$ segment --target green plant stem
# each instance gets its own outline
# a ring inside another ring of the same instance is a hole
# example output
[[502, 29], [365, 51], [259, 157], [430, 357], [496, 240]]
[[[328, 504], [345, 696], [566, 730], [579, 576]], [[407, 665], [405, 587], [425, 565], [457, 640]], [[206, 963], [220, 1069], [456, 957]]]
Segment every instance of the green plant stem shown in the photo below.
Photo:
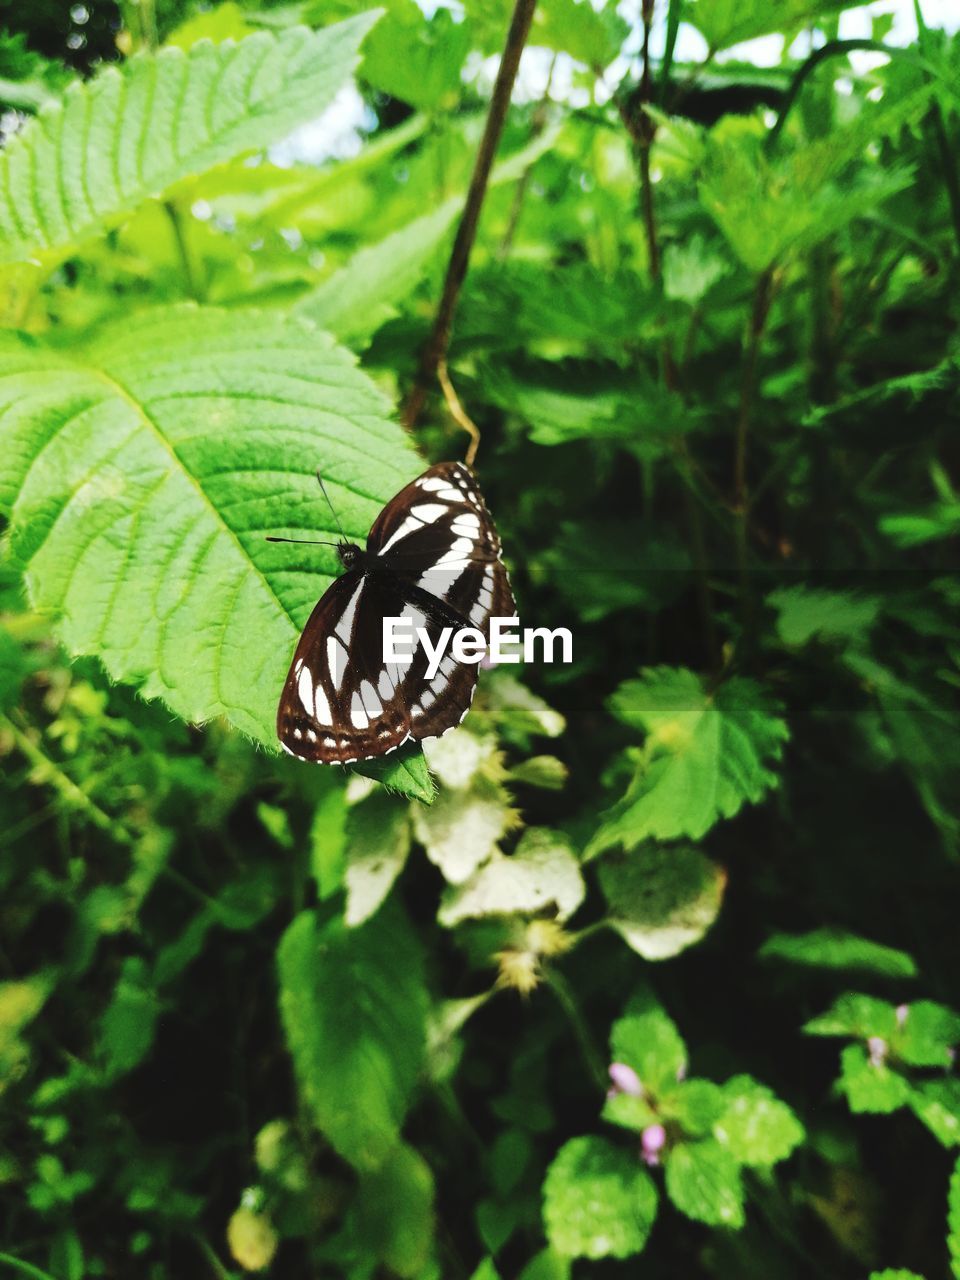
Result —
[[103, 810], [51, 759], [44, 753], [14, 721], [0, 712], [0, 727], [9, 733], [21, 754], [37, 769], [62, 799], [66, 807], [82, 813], [91, 823], [107, 833], [119, 843], [128, 846], [134, 843], [129, 833]]
[[775, 150], [788, 117], [793, 108], [806, 81], [821, 63], [830, 58], [845, 56], [851, 52], [861, 50], [879, 52], [889, 57], [898, 56], [917, 62], [926, 67], [926, 62], [908, 49], [902, 49], [868, 38], [832, 39], [812, 52], [796, 71], [784, 97], [779, 113], [764, 142], [765, 150], [771, 155]]
[[138, 4], [140, 15], [142, 43], [147, 50], [157, 50], [159, 42], [156, 14], [155, 0], [139, 0]]
[[546, 985], [552, 990], [567, 1018], [581, 1051], [584, 1062], [591, 1076], [600, 1090], [605, 1090], [608, 1082], [604, 1060], [596, 1046], [592, 1035], [581, 1013], [578, 1005], [564, 977], [554, 969], [545, 978]]
[[6, 1253], [0, 1253], [0, 1262], [19, 1274], [29, 1277], [33, 1280], [54, 1280], [53, 1276], [48, 1272]]
[[171, 200], [164, 200], [163, 206], [170, 220], [182, 267], [187, 293], [195, 301], [201, 302], [205, 300], [206, 290], [202, 282], [199, 270], [195, 262], [187, 241], [183, 218], [183, 211]]
[[461, 288], [465, 278], [493, 162], [503, 130], [522, 51], [526, 43], [537, 0], [516, 0], [467, 196], [452, 249], [439, 305], [430, 335], [423, 349], [418, 374], [404, 407], [402, 417], [407, 429], [413, 430], [425, 403], [427, 392], [437, 379], [439, 367], [445, 362], [452, 332], [453, 319]]

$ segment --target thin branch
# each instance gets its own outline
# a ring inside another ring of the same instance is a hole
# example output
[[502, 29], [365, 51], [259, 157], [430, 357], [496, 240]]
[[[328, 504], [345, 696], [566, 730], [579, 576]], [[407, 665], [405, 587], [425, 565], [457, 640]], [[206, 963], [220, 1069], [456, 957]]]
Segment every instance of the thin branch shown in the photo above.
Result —
[[437, 376], [448, 408], [455, 421], [469, 436], [470, 442], [464, 459], [468, 467], [472, 467], [480, 441], [479, 429], [464, 409], [449, 376], [446, 358], [442, 357], [437, 368]]
[[449, 261], [440, 302], [432, 331], [423, 349], [418, 376], [404, 407], [403, 420], [408, 429], [414, 426], [424, 405], [428, 389], [436, 378], [441, 361], [445, 359], [451, 336], [453, 319], [461, 287], [466, 274], [492, 166], [504, 125], [521, 56], [531, 26], [536, 0], [516, 0], [468, 193]]

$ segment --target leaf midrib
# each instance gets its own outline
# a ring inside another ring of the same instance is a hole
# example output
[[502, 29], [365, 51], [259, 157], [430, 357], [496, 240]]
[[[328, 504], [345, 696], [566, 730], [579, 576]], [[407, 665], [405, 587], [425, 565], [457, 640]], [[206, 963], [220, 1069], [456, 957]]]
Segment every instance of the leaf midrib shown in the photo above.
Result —
[[120, 380], [100, 365], [91, 363], [85, 367], [132, 409], [142, 422], [146, 425], [180, 471], [190, 482], [204, 506], [213, 517], [216, 524], [228, 533], [233, 544], [243, 560], [254, 572], [289, 622], [294, 640], [300, 629], [289, 608], [279, 595], [267, 576], [250, 556], [237, 533], [225, 519], [219, 509], [204, 489], [198, 478], [187, 466], [150, 412]]

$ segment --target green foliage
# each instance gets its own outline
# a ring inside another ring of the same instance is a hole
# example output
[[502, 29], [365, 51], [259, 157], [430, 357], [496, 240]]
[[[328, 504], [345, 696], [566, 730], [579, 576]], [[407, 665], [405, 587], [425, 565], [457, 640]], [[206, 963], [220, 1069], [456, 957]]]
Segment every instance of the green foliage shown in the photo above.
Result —
[[[410, 430], [401, 428], [467, 198], [512, 4], [324, 1], [63, 5], [7, 5], [0, 54], [0, 861], [0, 1270], [57, 1279], [257, 1273], [349, 1280], [569, 1280], [575, 1276], [935, 1276], [958, 1271], [960, 1111], [956, 856], [960, 853], [956, 422], [960, 37], [928, 28], [888, 58], [849, 59], [839, 0], [656, 0], [648, 74], [643, 71], [643, 10], [600, 0], [538, 0], [452, 320], [442, 373]], [[338, 566], [333, 548], [269, 544], [267, 534], [334, 542], [341, 533], [314, 480], [320, 469], [347, 537], [362, 539], [383, 502], [430, 461], [464, 456], [464, 413], [479, 429], [478, 476], [500, 530], [523, 624], [572, 629], [573, 663], [484, 668], [468, 719], [444, 738], [350, 771], [303, 765], [275, 753], [275, 707], [298, 633]], [[780, 37], [779, 65], [753, 66], [726, 51], [759, 35]], [[872, 17], [874, 41], [906, 39], [889, 14]]]
[[656, 1216], [658, 1199], [652, 1179], [634, 1157], [598, 1137], [574, 1138], [564, 1146], [551, 1164], [544, 1185], [544, 1222], [549, 1241], [557, 1252], [570, 1257], [627, 1257], [642, 1251]]
[[768, 765], [780, 757], [788, 729], [756, 682], [736, 677], [712, 691], [690, 670], [660, 667], [643, 673], [640, 679], [624, 682], [610, 700], [611, 711], [620, 721], [646, 735], [635, 776], [623, 798], [607, 814], [587, 850], [590, 855], [619, 844], [628, 849], [649, 838], [668, 840], [688, 836], [698, 840], [720, 819], [734, 816], [745, 802], [756, 803], [778, 779]]
[[386, 910], [360, 928], [349, 930], [336, 918], [321, 926], [313, 912], [303, 912], [289, 925], [278, 950], [280, 1004], [286, 1034], [302, 1094], [318, 1127], [341, 1155], [362, 1171], [378, 1169], [394, 1149], [422, 1061], [428, 1000], [420, 947], [409, 924], [397, 909]]
[[833, 970], [861, 971], [891, 978], [911, 978], [917, 976], [918, 968], [912, 957], [904, 952], [842, 930], [832, 929], [819, 929], [803, 935], [773, 934], [757, 952], [760, 957], [805, 967]]
[[118, 221], [141, 201], [237, 155], [255, 151], [280, 138], [329, 103], [355, 64], [359, 42], [371, 25], [369, 17], [360, 17], [316, 33], [294, 28], [275, 36], [260, 32], [235, 45], [200, 42], [186, 54], [172, 47], [153, 57], [133, 58], [121, 71], [109, 66], [88, 84], [73, 83], [60, 101], [46, 104], [36, 122], [28, 126], [4, 152], [0, 166], [0, 261], [16, 261], [41, 252], [57, 256]]
[[598, 875], [609, 909], [608, 921], [634, 951], [649, 960], [669, 958], [698, 941], [713, 923], [720, 909], [725, 881], [724, 872], [691, 845], [672, 847], [643, 846], [627, 856], [609, 855], [602, 860]]

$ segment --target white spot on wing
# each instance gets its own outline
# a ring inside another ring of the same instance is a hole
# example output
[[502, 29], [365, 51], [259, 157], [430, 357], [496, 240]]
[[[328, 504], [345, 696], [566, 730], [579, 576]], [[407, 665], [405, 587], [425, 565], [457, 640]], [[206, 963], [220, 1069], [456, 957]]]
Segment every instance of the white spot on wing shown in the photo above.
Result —
[[315, 700], [315, 712], [317, 721], [322, 724], [328, 724], [332, 722], [332, 718], [330, 706], [327, 698], [319, 682], [314, 690]]
[[381, 714], [383, 709], [374, 687], [371, 682], [365, 680], [360, 684], [359, 693], [364, 709], [371, 720], [377, 717]]
[[312, 674], [308, 668], [304, 667], [301, 671], [298, 680], [298, 692], [301, 703], [308, 715], [314, 715], [314, 695]]
[[359, 692], [355, 692], [352, 697], [350, 711], [351, 722], [358, 729], [365, 729], [369, 723]]
[[407, 516], [400, 525], [381, 548], [379, 554], [385, 554], [393, 544], [422, 526], [421, 522], [410, 516]]
[[360, 596], [363, 590], [364, 582], [362, 577], [335, 628], [335, 634], [345, 646], [349, 646], [356, 612]]
[[336, 690], [340, 689], [345, 668], [345, 651], [340, 647], [334, 635], [328, 635], [326, 640], [327, 662], [332, 682]]
[[378, 689], [381, 699], [386, 700], [392, 696], [394, 685], [391, 679], [388, 668], [384, 668], [379, 676]]
[[447, 506], [437, 503], [420, 504], [411, 508], [410, 514], [424, 523], [431, 523], [435, 521], [446, 514], [450, 510]]

